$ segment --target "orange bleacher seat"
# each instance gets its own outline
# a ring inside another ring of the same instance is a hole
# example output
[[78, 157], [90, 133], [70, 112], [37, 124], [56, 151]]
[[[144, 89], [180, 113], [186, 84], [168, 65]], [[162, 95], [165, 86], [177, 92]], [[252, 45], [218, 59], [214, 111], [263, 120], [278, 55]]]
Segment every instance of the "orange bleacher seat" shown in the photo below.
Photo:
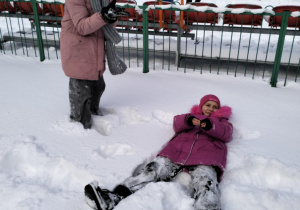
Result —
[[[251, 25], [258, 26], [262, 24], [262, 15], [252, 15], [234, 14], [225, 14], [224, 17], [224, 24], [228, 24], [232, 25], [236, 24], [241, 25]], [[230, 8], [237, 8], [242, 9], [242, 8], [254, 10], [252, 9], [262, 9], [262, 7], [258, 5], [246, 4], [230, 4], [225, 7]]]
[[[278, 6], [272, 9], [276, 13], [282, 13], [283, 11], [287, 11], [291, 12], [291, 13], [296, 11], [300, 11], [300, 6], [292, 6], [288, 5], [290, 6]], [[271, 16], [270, 18], [269, 25], [273, 27], [279, 27], [281, 26], [282, 16]], [[300, 17], [289, 17], [288, 20], [288, 27], [296, 27], [300, 28]]]

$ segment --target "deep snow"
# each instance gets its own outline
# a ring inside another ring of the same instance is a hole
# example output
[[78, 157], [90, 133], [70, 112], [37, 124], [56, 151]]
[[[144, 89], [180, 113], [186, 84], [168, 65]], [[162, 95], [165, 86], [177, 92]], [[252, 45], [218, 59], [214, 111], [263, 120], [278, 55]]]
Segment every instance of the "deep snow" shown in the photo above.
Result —
[[[107, 88], [101, 103], [105, 117], [94, 117], [95, 126], [90, 130], [84, 130], [80, 124], [70, 122], [68, 118], [69, 111], [68, 98], [68, 79], [63, 75], [59, 60], [40, 62], [36, 59], [10, 55], [1, 55], [1, 90], [0, 179], [1, 187], [0, 194], [1, 200], [0, 209], [90, 209], [84, 202], [83, 189], [85, 184], [95, 179], [103, 186], [110, 189], [130, 175], [135, 166], [153, 156], [172, 135], [172, 118], [175, 114], [186, 113], [204, 94], [213, 93], [220, 97], [222, 104], [231, 106], [233, 110], [232, 122], [235, 128], [233, 141], [227, 145], [229, 150], [227, 170], [221, 183], [223, 209], [298, 209], [300, 205], [300, 189], [295, 186], [300, 186], [299, 143], [300, 135], [297, 131], [300, 118], [298, 106], [300, 102], [299, 92], [300, 88], [299, 83], [289, 82], [287, 87], [271, 88], [268, 79], [264, 80], [205, 73], [193, 72], [185, 74], [181, 71], [166, 71], [156, 70], [144, 75], [140, 68], [131, 68], [124, 75], [116, 76], [105, 73]], [[162, 183], [151, 184], [119, 204], [116, 209], [192, 209], [193, 200], [189, 196], [187, 188], [179, 182], [187, 183], [188, 178], [183, 174], [177, 183]]]
[[[111, 189], [130, 175], [136, 166], [147, 159], [151, 159], [172, 136], [172, 120], [174, 115], [188, 112], [192, 105], [197, 104], [202, 96], [209, 93], [216, 94], [221, 99], [221, 103], [232, 107], [233, 113], [231, 120], [234, 126], [234, 138], [228, 145], [228, 163], [224, 178], [220, 185], [222, 196], [222, 209], [227, 210], [253, 209], [260, 210], [300, 210], [300, 162], [300, 137], [299, 130], [300, 110], [299, 82], [288, 81], [287, 86], [275, 88], [270, 87], [268, 76], [263, 79], [258, 77], [253, 80], [249, 77], [210, 73], [205, 71], [200, 75], [199, 71], [183, 73], [183, 69], [160, 70], [161, 64], [157, 64], [156, 70], [144, 75], [141, 68], [131, 67], [124, 75], [112, 76], [107, 70], [104, 76], [107, 86], [100, 107], [106, 116], [93, 118], [95, 124], [91, 130], [84, 130], [80, 124], [69, 121], [68, 82], [61, 69], [60, 60], [47, 60], [41, 63], [37, 58], [0, 54], [0, 129], [0, 209], [15, 210], [91, 209], [84, 201], [83, 186], [93, 180], [97, 180], [101, 186]], [[115, 209], [120, 210], [192, 210], [193, 201], [190, 197], [187, 185], [189, 178], [186, 174], [180, 174], [175, 182], [150, 184], [120, 203]], [[287, 1], [275, 0], [270, 4], [287, 4]], [[254, 1], [263, 5], [268, 1]], [[294, 4], [299, 3], [295, 0], [289, 2]]]

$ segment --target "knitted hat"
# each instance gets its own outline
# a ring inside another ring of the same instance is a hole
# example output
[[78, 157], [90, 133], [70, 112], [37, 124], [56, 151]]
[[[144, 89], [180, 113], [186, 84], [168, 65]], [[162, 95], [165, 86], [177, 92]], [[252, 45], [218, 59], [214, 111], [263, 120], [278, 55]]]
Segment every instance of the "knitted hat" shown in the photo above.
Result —
[[218, 105], [218, 107], [219, 109], [211, 114], [211, 116], [218, 117], [223, 117], [229, 119], [232, 113], [231, 108], [227, 106], [223, 106], [221, 107], [220, 101], [218, 97], [214, 95], [208, 94], [210, 95], [205, 95], [205, 96], [201, 98], [200, 103], [199, 105], [194, 105], [191, 109], [191, 114], [202, 114], [202, 106], [208, 101], [215, 101]]
[[217, 103], [219, 109], [221, 106], [220, 101], [218, 97], [214, 95], [210, 94], [208, 95], [206, 95], [201, 98], [199, 106], [200, 110], [202, 110], [202, 106], [208, 101], [213, 101]]

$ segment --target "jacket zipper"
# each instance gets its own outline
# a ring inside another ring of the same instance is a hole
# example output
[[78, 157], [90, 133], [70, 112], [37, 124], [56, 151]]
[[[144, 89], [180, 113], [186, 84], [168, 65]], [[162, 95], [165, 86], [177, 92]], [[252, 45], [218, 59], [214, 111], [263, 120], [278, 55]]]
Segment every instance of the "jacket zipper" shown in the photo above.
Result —
[[189, 153], [186, 159], [183, 164], [184, 165], [185, 165], [190, 156], [192, 152], [192, 150], [196, 141], [197, 141], [199, 136], [199, 133], [197, 133], [197, 137], [196, 140], [195, 139], [192, 145]]

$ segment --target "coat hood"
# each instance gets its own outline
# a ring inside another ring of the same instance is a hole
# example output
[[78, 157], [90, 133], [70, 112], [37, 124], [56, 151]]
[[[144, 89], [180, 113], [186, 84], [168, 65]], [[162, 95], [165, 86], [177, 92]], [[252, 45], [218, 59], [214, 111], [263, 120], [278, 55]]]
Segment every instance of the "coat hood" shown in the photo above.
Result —
[[[211, 114], [212, 117], [226, 118], [229, 119], [232, 113], [231, 107], [227, 106], [222, 106], [221, 108], [216, 111]], [[202, 114], [202, 110], [200, 109], [199, 105], [194, 105], [191, 109], [191, 114]]]

